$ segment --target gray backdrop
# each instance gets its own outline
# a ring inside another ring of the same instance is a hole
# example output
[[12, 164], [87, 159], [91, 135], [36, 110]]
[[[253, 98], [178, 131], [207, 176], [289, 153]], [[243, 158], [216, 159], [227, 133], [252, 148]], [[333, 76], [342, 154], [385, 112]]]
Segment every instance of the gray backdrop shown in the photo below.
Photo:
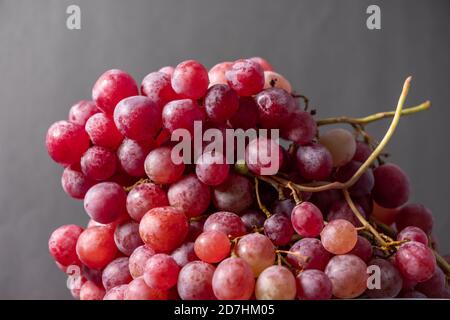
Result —
[[[414, 188], [412, 200], [422, 202], [433, 210], [436, 220], [435, 230], [444, 253], [450, 252], [449, 217], [450, 199], [448, 186], [450, 155], [448, 144], [450, 90], [449, 1], [344, 1], [202, 0], [114, 1], [108, 0], [34, 1], [0, 0], [0, 298], [16, 298], [63, 299], [71, 297], [65, 287], [65, 277], [57, 269], [48, 253], [47, 242], [50, 232], [59, 225], [70, 223], [84, 224], [88, 220], [81, 203], [67, 197], [60, 186], [61, 169], [48, 158], [44, 144], [44, 136], [49, 125], [59, 119], [65, 119], [70, 105], [81, 98], [89, 98], [93, 82], [106, 69], [116, 67], [129, 71], [139, 82], [147, 73], [166, 65], [175, 65], [182, 60], [195, 57], [209, 67], [219, 61], [259, 55], [265, 57], [290, 80], [297, 90], [309, 96], [320, 117], [343, 114], [359, 116], [394, 108], [405, 76], [414, 75], [413, 87], [406, 104], [415, 105], [429, 98], [434, 103], [431, 111], [403, 119], [388, 149], [394, 154], [392, 160], [401, 165], [410, 176]], [[82, 28], [79, 32], [66, 30], [66, 6], [79, 3], [82, 13]], [[370, 32], [365, 25], [367, 5], [379, 4], [382, 11], [382, 30]], [[379, 137], [388, 123], [384, 122], [368, 127]]]

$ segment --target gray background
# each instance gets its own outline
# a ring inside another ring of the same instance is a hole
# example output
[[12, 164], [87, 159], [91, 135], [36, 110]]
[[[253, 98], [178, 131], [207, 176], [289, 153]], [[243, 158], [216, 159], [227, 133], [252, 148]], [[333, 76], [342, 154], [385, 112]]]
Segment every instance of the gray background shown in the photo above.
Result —
[[[69, 106], [81, 98], [89, 98], [93, 82], [106, 69], [117, 67], [128, 71], [139, 81], [148, 73], [166, 65], [172, 65], [189, 58], [199, 59], [209, 68], [218, 61], [258, 55], [265, 57], [290, 80], [297, 90], [309, 96], [320, 117], [343, 114], [357, 116], [390, 109], [395, 105], [404, 79], [408, 75], [414, 75], [413, 87], [406, 104], [415, 105], [429, 98], [434, 103], [431, 111], [403, 119], [389, 147], [395, 161], [409, 174], [414, 188], [412, 199], [424, 203], [433, 210], [436, 220], [435, 230], [444, 253], [450, 252], [449, 214], [450, 200], [448, 183], [450, 156], [448, 139], [450, 54], [449, 40], [450, 20], [450, 1], [314, 1], [250, 0], [220, 1], [204, 0], [114, 1], [108, 0], [34, 1], [0, 0], [0, 298], [69, 298], [64, 277], [56, 268], [47, 251], [48, 236], [55, 227], [68, 223], [84, 224], [88, 220], [81, 203], [66, 197], [60, 186], [61, 169], [48, 158], [44, 145], [44, 136], [49, 125], [59, 119], [66, 119]], [[82, 12], [82, 31], [70, 31], [65, 28], [66, 8], [70, 4], [80, 4]], [[382, 31], [369, 31], [365, 25], [366, 17], [365, 10], [369, 4], [379, 4], [382, 10]], [[368, 127], [380, 137], [388, 121]]]

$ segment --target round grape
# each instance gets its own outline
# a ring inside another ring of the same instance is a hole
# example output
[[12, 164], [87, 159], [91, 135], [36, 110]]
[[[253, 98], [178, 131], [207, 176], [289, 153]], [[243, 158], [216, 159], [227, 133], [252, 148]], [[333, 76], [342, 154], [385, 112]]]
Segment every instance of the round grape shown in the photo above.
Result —
[[246, 233], [246, 229], [244, 224], [241, 218], [237, 215], [231, 212], [220, 211], [210, 215], [207, 219], [204, 224], [203, 231], [220, 231], [224, 233], [228, 236], [233, 238], [242, 236]]
[[159, 184], [167, 184], [175, 182], [179, 180], [184, 172], [185, 166], [183, 162], [179, 164], [175, 164], [172, 160], [171, 155], [171, 147], [160, 147], [151, 151], [147, 156], [144, 163], [145, 171], [147, 175], [154, 183]]
[[332, 170], [333, 164], [332, 157], [330, 153], [326, 148], [319, 144], [311, 144], [313, 145], [302, 146], [297, 149], [296, 156], [296, 163], [299, 170], [301, 174], [305, 179], [312, 180], [326, 180], [330, 175]]
[[319, 239], [313, 238], [303, 238], [295, 243], [288, 251], [292, 252], [287, 255], [287, 260], [292, 266], [296, 268], [305, 270], [309, 269], [313, 269], [324, 270], [327, 264], [331, 258], [331, 254], [325, 249]]
[[117, 226], [115, 230], [114, 237], [117, 248], [125, 255], [129, 256], [133, 253], [135, 249], [143, 244], [139, 234], [139, 224], [133, 221], [129, 221]]
[[291, 115], [287, 122], [282, 124], [280, 135], [284, 138], [288, 140], [292, 141], [300, 145], [306, 145], [312, 142], [317, 132], [317, 126], [315, 121], [309, 112], [302, 111], [298, 110]]
[[253, 185], [248, 178], [231, 172], [228, 179], [220, 185], [214, 187], [212, 191], [212, 200], [215, 206], [218, 210], [229, 211], [239, 213], [250, 207], [253, 202], [254, 192]]
[[143, 183], [133, 188], [129, 193], [127, 197], [126, 203], [126, 207], [130, 217], [136, 221], [140, 221], [144, 215], [146, 213], [151, 209], [158, 207], [168, 206], [169, 202], [165, 191], [160, 187], [155, 184], [151, 183]]
[[414, 241], [422, 243], [427, 246], [428, 246], [428, 237], [426, 233], [421, 229], [417, 227], [413, 226], [411, 226], [404, 228], [399, 234], [398, 232], [397, 239], [399, 241], [406, 241], [404, 240], [410, 241]]
[[186, 242], [172, 252], [171, 255], [172, 257], [175, 261], [180, 267], [183, 267], [190, 262], [197, 260], [198, 260], [198, 258], [195, 252], [194, 247], [194, 243], [192, 242]]
[[136, 279], [142, 276], [144, 272], [145, 265], [148, 259], [155, 254], [154, 250], [148, 246], [144, 245], [142, 245], [135, 249], [129, 258], [129, 268], [131, 276]]
[[276, 141], [262, 136], [250, 141], [246, 149], [245, 159], [248, 169], [253, 173], [257, 175], [275, 175], [283, 165], [283, 153], [282, 149]]
[[81, 301], [82, 300], [103, 300], [103, 298], [105, 294], [105, 289], [98, 285], [90, 281], [86, 281], [81, 287], [79, 295]]
[[54, 258], [56, 262], [64, 266], [75, 265], [79, 265], [80, 261], [77, 255], [76, 250], [76, 246], [79, 236], [83, 232], [83, 228], [73, 224], [71, 225], [64, 225], [56, 229], [51, 235], [49, 239], [48, 245], [50, 253]]
[[288, 122], [292, 112], [297, 109], [295, 100], [289, 93], [282, 89], [278, 88], [270, 88], [262, 91], [256, 96], [256, 101], [258, 106], [259, 116], [259, 121], [265, 129], [279, 128]]
[[420, 204], [408, 204], [403, 207], [399, 210], [395, 220], [397, 228], [400, 231], [409, 226], [414, 226], [419, 228], [423, 230], [427, 235], [431, 234], [433, 228], [434, 220], [432, 214], [430, 210], [424, 206]]
[[80, 163], [82, 172], [88, 177], [94, 180], [99, 181], [103, 181], [109, 178], [116, 172], [117, 164], [117, 158], [114, 152], [106, 148], [98, 146], [93, 146], [87, 150], [81, 159], [81, 163]]
[[[400, 292], [402, 288], [402, 278], [399, 271], [397, 269], [393, 264], [386, 260], [378, 258], [371, 260], [368, 264], [368, 266], [377, 266], [379, 269], [379, 288], [368, 288], [366, 291], [367, 296], [371, 298], [393, 298], [397, 296]], [[374, 281], [375, 285], [378, 282]]]
[[128, 285], [124, 295], [124, 300], [168, 300], [168, 292], [150, 287], [146, 285], [143, 277], [139, 277], [131, 281]]
[[331, 299], [332, 295], [332, 284], [330, 280], [326, 274], [322, 271], [318, 270], [306, 270], [300, 273], [299, 273], [296, 279], [297, 285], [297, 295], [300, 300], [327, 300]]
[[114, 260], [107, 265], [103, 271], [102, 275], [102, 279], [103, 287], [108, 291], [113, 288], [120, 285], [127, 284], [132, 280], [129, 270], [129, 259], [126, 257], [122, 257]]
[[162, 290], [167, 290], [174, 286], [177, 282], [180, 268], [172, 257], [166, 254], [155, 254], [147, 260], [144, 271], [144, 280], [147, 285], [152, 288]]
[[291, 214], [291, 219], [292, 225], [294, 229], [300, 236], [305, 237], [315, 237], [319, 235], [322, 230], [324, 225], [322, 213], [315, 205], [310, 202], [303, 202], [294, 207]]
[[259, 276], [263, 270], [274, 264], [276, 256], [275, 252], [275, 248], [270, 239], [263, 235], [258, 233], [252, 233], [242, 237], [235, 246], [234, 251], [236, 255], [244, 260], [249, 264], [253, 271], [255, 278]]
[[182, 268], [179, 274], [177, 286], [178, 294], [182, 300], [214, 300], [216, 299], [213, 292], [212, 281], [215, 270], [214, 266], [201, 261], [195, 261], [187, 264]]
[[203, 153], [201, 157], [197, 160], [196, 165], [196, 174], [199, 180], [205, 184], [211, 186], [215, 186], [219, 185], [224, 182], [227, 178], [229, 174], [229, 166], [226, 162], [225, 158], [220, 152], [209, 152]]
[[361, 236], [358, 235], [358, 238], [354, 248], [348, 254], [352, 254], [357, 256], [367, 263], [371, 258], [373, 254], [373, 251], [371, 243], [365, 238]]
[[237, 112], [239, 105], [239, 101], [237, 93], [233, 90], [226, 84], [215, 84], [209, 88], [204, 99], [204, 104], [207, 115], [210, 120], [220, 123], [228, 120]]
[[229, 120], [230, 125], [234, 128], [240, 128], [244, 130], [256, 127], [258, 122], [258, 107], [253, 97], [239, 97], [239, 106], [237, 111]]
[[430, 248], [429, 248], [422, 243], [411, 241], [401, 245], [395, 256], [395, 262], [404, 279], [420, 282], [426, 281], [432, 277], [435, 271], [436, 265], [436, 260], [433, 253]]
[[126, 211], [126, 200], [127, 196], [125, 191], [119, 184], [112, 182], [103, 182], [97, 184], [90, 188], [86, 194], [84, 201], [84, 206], [85, 210], [90, 217], [97, 222], [104, 224], [110, 223], [116, 220], [122, 213]]
[[89, 136], [91, 140], [95, 145], [111, 149], [116, 150], [121, 143], [123, 139], [123, 137], [116, 127], [113, 118], [103, 113], [96, 113], [89, 118], [86, 123], [85, 129]]
[[119, 147], [117, 151], [117, 157], [119, 161], [121, 168], [129, 175], [133, 177], [141, 177], [145, 175], [144, 165], [146, 157], [152, 148], [153, 146], [153, 141], [144, 143], [129, 139], [124, 139], [122, 143]]
[[287, 244], [290, 242], [294, 232], [290, 218], [283, 214], [274, 214], [267, 219], [264, 224], [264, 232], [267, 237], [271, 240], [274, 245], [278, 246], [282, 246]]
[[352, 250], [355, 246], [357, 241], [357, 232], [354, 225], [348, 221], [343, 219], [338, 219], [329, 222], [323, 229], [320, 235], [322, 244], [327, 251], [334, 254], [343, 254], [347, 253]]
[[356, 142], [352, 134], [347, 130], [339, 128], [330, 130], [324, 133], [320, 136], [319, 142], [329, 150], [332, 156], [333, 160], [333, 165], [336, 167], [340, 167], [346, 164], [351, 161], [356, 151]]
[[290, 270], [283, 266], [274, 265], [267, 268], [260, 274], [256, 282], [255, 289], [255, 295], [257, 300], [293, 300], [296, 296], [296, 282], [294, 276]]
[[81, 262], [90, 268], [95, 269], [101, 269], [104, 267], [116, 257], [117, 249], [114, 240], [113, 230], [106, 226], [90, 227], [83, 231], [79, 237], [76, 246], [76, 251]]
[[68, 117], [68, 121], [70, 122], [84, 127], [86, 123], [87, 120], [93, 115], [101, 111], [96, 107], [96, 103], [92, 101], [82, 100], [72, 106], [70, 109]]
[[376, 168], [374, 171], [375, 184], [372, 193], [374, 201], [381, 206], [387, 208], [395, 208], [404, 204], [408, 201], [410, 192], [410, 183], [408, 178], [401, 168], [393, 164], [385, 164]]
[[242, 59], [233, 63], [230, 69], [225, 72], [225, 76], [227, 80], [228, 85], [234, 90], [241, 96], [250, 96], [255, 94], [262, 90], [264, 86], [264, 72], [260, 64], [248, 59]]
[[73, 198], [78, 199], [82, 199], [85, 197], [86, 193], [96, 182], [84, 175], [78, 165], [72, 165], [65, 168], [62, 175], [61, 180], [62, 188], [67, 194]]
[[173, 89], [171, 85], [171, 74], [165, 73], [160, 71], [158, 72], [153, 72], [149, 74], [142, 80], [141, 87], [141, 91], [142, 95], [146, 96], [156, 103], [161, 110], [166, 103], [170, 101], [174, 100], [178, 98], [178, 96]]
[[214, 294], [220, 300], [248, 300], [252, 296], [255, 285], [254, 275], [250, 267], [243, 259], [237, 258], [228, 258], [222, 261], [217, 267], [212, 278], [212, 286]]
[[193, 60], [188, 60], [180, 63], [176, 67], [171, 78], [171, 83], [173, 88], [176, 93], [185, 98], [194, 99], [198, 99], [202, 97], [207, 90], [209, 82], [208, 76], [208, 72], [204, 66], [197, 61]]
[[194, 249], [197, 256], [203, 261], [209, 263], [217, 263], [229, 256], [231, 245], [227, 235], [221, 231], [206, 231], [199, 235], [195, 242]]

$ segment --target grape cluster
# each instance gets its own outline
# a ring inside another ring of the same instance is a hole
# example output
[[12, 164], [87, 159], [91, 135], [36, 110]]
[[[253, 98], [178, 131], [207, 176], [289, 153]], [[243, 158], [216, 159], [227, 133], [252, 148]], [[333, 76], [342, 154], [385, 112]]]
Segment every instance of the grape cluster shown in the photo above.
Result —
[[[433, 222], [431, 211], [422, 205], [409, 203], [410, 183], [403, 169], [378, 157], [378, 164], [370, 163], [356, 182], [343, 192], [330, 188], [318, 192], [300, 191], [293, 186], [314, 186], [334, 182], [345, 182], [352, 178], [370, 157], [375, 147], [362, 126], [353, 132], [340, 128], [319, 133], [318, 123], [308, 109], [307, 100], [294, 93], [288, 80], [274, 70], [265, 59], [256, 57], [216, 64], [208, 71], [199, 61], [187, 60], [174, 67], [167, 66], [147, 75], [139, 86], [129, 73], [116, 69], [107, 71], [93, 84], [92, 101], [80, 101], [71, 107], [68, 119], [56, 122], [47, 130], [46, 145], [50, 157], [64, 168], [61, 180], [64, 191], [72, 198], [83, 200], [84, 209], [90, 220], [85, 228], [75, 225], [62, 225], [50, 235], [49, 250], [59, 268], [76, 279], [69, 288], [74, 298], [85, 300], [249, 299], [308, 300], [363, 297], [368, 298], [449, 298], [450, 292], [444, 271], [437, 266], [432, 238]], [[194, 134], [194, 121], [201, 121], [205, 128], [232, 129], [279, 129], [284, 144], [269, 136], [259, 136], [247, 143], [245, 159], [237, 159], [235, 166], [225, 163], [226, 152], [205, 151], [195, 164], [174, 162], [171, 155], [174, 145], [170, 138], [175, 129], [184, 129]], [[368, 266], [376, 266], [380, 271], [380, 288], [368, 287]], [[398, 232], [397, 236], [385, 234], [368, 223], [369, 219]], [[268, 163], [259, 161], [262, 150], [279, 155]], [[266, 166], [277, 163], [276, 176], [261, 175]]]

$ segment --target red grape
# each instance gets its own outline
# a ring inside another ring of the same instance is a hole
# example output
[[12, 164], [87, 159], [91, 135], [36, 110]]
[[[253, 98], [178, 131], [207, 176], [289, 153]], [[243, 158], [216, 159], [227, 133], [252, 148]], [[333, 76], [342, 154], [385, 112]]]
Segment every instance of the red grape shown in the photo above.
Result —
[[103, 147], [97, 146], [93, 146], [87, 150], [81, 159], [81, 169], [84, 174], [88, 177], [94, 180], [99, 181], [103, 181], [109, 178], [116, 172], [117, 164], [117, 158], [114, 152], [110, 150]]
[[283, 153], [282, 149], [276, 141], [262, 136], [249, 142], [246, 151], [245, 158], [248, 169], [252, 172], [257, 175], [273, 175], [277, 173], [283, 164]]
[[225, 75], [226, 71], [227, 71], [232, 68], [233, 62], [225, 61], [226, 62], [222, 62], [215, 65], [209, 70], [208, 74], [210, 85], [211, 86], [217, 84], [227, 84], [227, 81]]
[[195, 242], [194, 249], [197, 256], [203, 261], [209, 263], [217, 263], [221, 261], [225, 258], [229, 256], [231, 245], [229, 240], [227, 236], [224, 232], [220, 231], [206, 231], [199, 235]]
[[194, 133], [194, 121], [205, 121], [205, 113], [204, 109], [201, 109], [198, 104], [194, 100], [188, 99], [183, 99], [181, 100], [174, 100], [166, 104], [162, 112], [162, 116], [163, 126], [171, 133], [178, 129], [186, 129], [192, 136]]
[[205, 184], [211, 186], [215, 186], [220, 184], [225, 181], [229, 174], [229, 166], [226, 162], [225, 158], [220, 152], [209, 152], [203, 153], [201, 157], [197, 160], [196, 165], [196, 174], [199, 180]]
[[228, 85], [234, 90], [241, 96], [250, 96], [255, 94], [262, 90], [264, 85], [264, 71], [260, 64], [248, 59], [242, 59], [233, 63], [230, 69], [225, 72], [225, 76], [227, 80]]
[[182, 268], [179, 274], [177, 286], [178, 293], [181, 299], [186, 300], [214, 300], [216, 299], [213, 292], [212, 281], [215, 269], [213, 265], [200, 261], [195, 261], [187, 264]]
[[258, 118], [258, 107], [253, 97], [239, 97], [239, 104], [238, 109], [235, 113], [229, 120], [230, 125], [234, 128], [240, 128], [246, 130], [251, 128], [255, 128], [257, 126]]
[[211, 196], [209, 186], [203, 184], [193, 173], [185, 176], [180, 180], [171, 185], [167, 194], [170, 205], [183, 211], [188, 218], [198, 216], [204, 213], [209, 207]]
[[124, 139], [122, 143], [119, 147], [117, 151], [117, 156], [121, 167], [125, 172], [131, 176], [136, 177], [141, 177], [145, 175], [144, 165], [146, 156], [153, 147], [153, 142], [147, 143], [138, 142], [134, 140], [128, 139]]
[[83, 199], [86, 193], [96, 182], [84, 175], [78, 165], [72, 165], [65, 168], [62, 175], [61, 180], [62, 187], [65, 192], [70, 196], [76, 199]]
[[410, 183], [408, 178], [401, 168], [393, 164], [385, 164], [376, 168], [373, 173], [374, 173], [375, 183], [372, 194], [376, 203], [385, 208], [395, 208], [402, 205], [408, 201], [410, 192]]
[[342, 194], [339, 190], [331, 189], [333, 190], [328, 190], [320, 192], [314, 193], [313, 194], [310, 200], [313, 203], [319, 208], [324, 215], [324, 216], [328, 215], [331, 205], [337, 200], [338, 200], [342, 198]]
[[256, 229], [262, 228], [266, 219], [266, 218], [263, 214], [256, 210], [252, 209], [248, 209], [242, 213], [241, 218], [248, 232], [252, 231]]
[[102, 300], [105, 294], [105, 289], [98, 285], [90, 281], [86, 281], [81, 287], [79, 295], [80, 296], [80, 300]]
[[197, 61], [193, 60], [184, 61], [177, 65], [171, 78], [171, 83], [173, 88], [176, 93], [185, 98], [195, 99], [199, 99], [204, 95], [207, 90], [209, 82], [208, 76], [208, 72], [204, 66]]
[[398, 241], [402, 241], [406, 240], [420, 242], [424, 244], [424, 245], [428, 245], [428, 237], [426, 233], [421, 229], [417, 227], [413, 226], [409, 226], [405, 228], [399, 233], [398, 232], [397, 239]]
[[144, 272], [145, 265], [148, 259], [155, 254], [154, 250], [148, 246], [144, 245], [142, 245], [135, 249], [133, 253], [130, 255], [129, 260], [129, 267], [130, 273], [133, 278], [138, 278], [142, 276]]
[[331, 258], [331, 254], [324, 248], [319, 239], [311, 238], [303, 238], [294, 244], [289, 251], [292, 252], [287, 255], [287, 260], [293, 267], [304, 270], [309, 269], [313, 269], [324, 270], [327, 264]]
[[257, 63], [261, 66], [264, 71], [273, 71], [274, 69], [270, 63], [265, 59], [261, 57], [252, 57], [248, 59], [251, 60]]
[[[374, 186], [374, 176], [372, 170], [369, 168], [364, 171], [364, 172], [358, 180], [348, 189], [349, 193], [353, 196], [363, 196], [371, 193]], [[362, 163], [354, 161], [350, 161], [350, 162], [343, 166], [337, 169], [335, 173], [335, 180], [344, 183], [348, 181], [358, 170], [361, 167]]]
[[56, 229], [51, 235], [48, 244], [50, 254], [54, 257], [55, 261], [64, 266], [74, 265], [79, 265], [80, 261], [77, 255], [76, 250], [76, 246], [79, 236], [83, 232], [83, 228], [73, 224], [71, 225], [64, 225]]
[[243, 222], [239, 216], [231, 212], [220, 211], [210, 215], [207, 219], [204, 224], [204, 231], [220, 231], [224, 233], [228, 236], [233, 238], [242, 236], [246, 233], [246, 229]]
[[412, 299], [425, 299], [428, 297], [420, 292], [414, 290], [410, 290], [403, 293], [398, 296], [399, 298]]
[[164, 254], [155, 254], [148, 259], [145, 266], [144, 273], [144, 280], [147, 285], [152, 288], [162, 290], [167, 290], [176, 285], [180, 268], [175, 261], [170, 255]]
[[379, 205], [375, 202], [373, 202], [373, 206], [372, 215], [376, 220], [383, 223], [387, 225], [390, 225], [394, 223], [397, 217], [399, 210], [398, 208], [384, 208]]
[[214, 187], [212, 191], [212, 200], [216, 208], [220, 210], [240, 213], [249, 207], [253, 203], [254, 191], [253, 185], [248, 178], [238, 174], [230, 173], [228, 179], [220, 185]]
[[292, 91], [292, 88], [290, 83], [289, 82], [285, 77], [278, 73], [273, 71], [266, 71], [265, 69], [264, 74], [265, 81], [264, 85], [264, 89], [270, 88], [272, 87], [281, 88], [285, 90], [289, 93], [293, 92]]
[[355, 153], [352, 160], [355, 161], [363, 163], [368, 159], [372, 152], [372, 148], [366, 143], [361, 141], [356, 141], [356, 148]]
[[103, 300], [124, 300], [124, 298], [125, 292], [128, 286], [126, 285], [120, 285], [111, 289], [107, 292], [103, 298]]
[[296, 283], [295, 278], [291, 271], [286, 267], [277, 265], [273, 265], [265, 269], [259, 276], [256, 282], [255, 289], [255, 296], [257, 300], [293, 300], [296, 296]]
[[410, 242], [403, 244], [398, 250], [395, 256], [395, 262], [404, 279], [420, 282], [426, 281], [432, 277], [435, 271], [436, 265], [436, 260], [432, 251], [422, 243], [411, 241]]
[[290, 242], [294, 232], [290, 218], [283, 214], [274, 214], [267, 219], [264, 224], [264, 232], [267, 237], [271, 240], [274, 245], [278, 246], [282, 246], [287, 244]]
[[102, 275], [102, 279], [103, 287], [108, 291], [113, 288], [120, 285], [127, 284], [132, 280], [129, 270], [129, 259], [126, 257], [122, 257], [114, 260], [107, 265], [103, 271]]
[[93, 115], [101, 111], [96, 107], [96, 103], [92, 101], [82, 100], [72, 106], [70, 109], [68, 117], [68, 121], [72, 123], [77, 124], [81, 126], [85, 126], [87, 120]]
[[264, 128], [279, 128], [286, 124], [289, 120], [293, 111], [297, 109], [295, 100], [289, 93], [282, 89], [278, 88], [270, 88], [264, 90], [257, 94], [256, 99], [259, 112], [259, 121]]
[[[360, 221], [356, 216], [348, 204], [346, 200], [339, 200], [334, 202], [331, 206], [330, 210], [327, 217], [329, 222], [338, 219], [343, 219], [348, 221], [356, 227], [361, 227], [362, 225]], [[356, 209], [360, 212], [362, 216], [366, 218], [366, 215], [363, 209], [359, 205], [355, 203]]]
[[151, 183], [144, 183], [139, 185], [138, 185], [131, 190], [127, 196], [126, 205], [127, 210], [131, 218], [137, 221], [140, 221], [146, 212], [147, 212], [151, 209], [158, 207], [168, 206], [169, 202], [165, 191], [160, 187], [155, 184]]
[[208, 118], [215, 122], [221, 123], [230, 119], [237, 111], [239, 106], [239, 102], [237, 93], [233, 90], [226, 84], [216, 84], [209, 88], [204, 99], [204, 104], [206, 112]]
[[58, 121], [51, 125], [47, 132], [46, 139], [46, 145], [48, 153], [54, 161], [65, 166], [78, 162], [83, 154], [89, 147], [89, 137], [84, 128], [85, 127], [65, 121]]
[[169, 75], [170, 76], [172, 76], [175, 68], [171, 66], [166, 66], [161, 68], [157, 71], [162, 72]]
[[173, 207], [167, 206], [165, 207], [161, 207], [153, 208], [144, 215], [140, 223], [139, 230], [142, 240], [153, 249], [157, 252], [167, 253], [173, 250], [182, 244], [188, 232], [188, 221], [184, 213], [180, 210]]
[[423, 282], [418, 283], [414, 289], [424, 294], [430, 298], [441, 298], [447, 284], [446, 276], [440, 267], [436, 267], [433, 276], [427, 280]]
[[144, 163], [145, 171], [147, 175], [154, 183], [159, 184], [167, 184], [172, 183], [178, 181], [181, 177], [185, 168], [185, 163], [176, 164], [172, 161], [171, 154], [171, 147], [160, 147], [151, 151], [147, 156]]
[[275, 252], [275, 248], [270, 239], [263, 235], [258, 233], [252, 233], [242, 237], [235, 246], [234, 251], [236, 255], [244, 260], [249, 264], [253, 271], [255, 278], [259, 276], [263, 270], [274, 264], [276, 256]]
[[116, 126], [112, 117], [107, 115], [103, 113], [96, 113], [87, 120], [85, 127], [86, 132], [87, 132], [91, 140], [95, 145], [111, 149], [115, 151], [122, 142], [123, 138], [122, 134], [119, 132]]
[[400, 292], [402, 288], [402, 279], [400, 273], [394, 265], [387, 260], [378, 258], [371, 260], [368, 264], [368, 266], [378, 266], [380, 270], [379, 276], [380, 276], [379, 282], [380, 288], [366, 289], [366, 294], [371, 298], [393, 298], [397, 296]]
[[212, 278], [212, 285], [215, 296], [220, 300], [248, 300], [252, 296], [255, 284], [254, 275], [250, 267], [243, 259], [237, 258], [228, 258], [222, 261], [217, 267]]
[[141, 96], [133, 96], [122, 100], [118, 103], [114, 111], [114, 121], [118, 129], [125, 137], [139, 141], [145, 141], [153, 138], [160, 129], [162, 125], [161, 110], [153, 100], [147, 97]]
[[432, 214], [430, 210], [424, 206], [420, 204], [408, 204], [400, 209], [397, 215], [395, 220], [397, 228], [400, 231], [409, 226], [414, 226], [419, 228], [423, 230], [427, 235], [431, 234], [434, 222]]
[[107, 71], [100, 76], [94, 85], [92, 92], [92, 96], [99, 109], [108, 114], [112, 115], [117, 104], [123, 99], [132, 96], [138, 95], [138, 88], [133, 78], [127, 73], [121, 70], [113, 69]]
[[357, 256], [363, 260], [364, 262], [368, 262], [372, 256], [373, 255], [373, 251], [371, 243], [365, 238], [363, 237], [358, 235], [357, 241], [354, 248], [348, 254], [352, 254]]
[[76, 246], [76, 251], [81, 262], [90, 268], [95, 269], [101, 269], [104, 267], [116, 257], [117, 249], [114, 240], [113, 230], [107, 226], [99, 226], [86, 229], [79, 237]]
[[114, 237], [117, 248], [125, 255], [129, 256], [133, 253], [135, 249], [143, 244], [139, 234], [139, 224], [133, 221], [129, 221], [117, 226], [115, 230]]
[[343, 254], [347, 253], [352, 250], [355, 246], [357, 241], [357, 232], [353, 224], [346, 220], [342, 219], [335, 219], [337, 220], [330, 221], [323, 229], [320, 235], [322, 244], [327, 251], [334, 254]]
[[294, 142], [300, 145], [305, 145], [311, 143], [315, 136], [317, 132], [317, 126], [315, 121], [310, 113], [302, 111], [297, 111], [291, 115], [287, 122], [282, 124], [281, 132], [280, 133], [281, 137]]
[[166, 103], [170, 101], [174, 100], [178, 98], [178, 96], [173, 89], [171, 85], [171, 75], [160, 71], [158, 72], [153, 72], [149, 74], [142, 80], [141, 87], [141, 91], [142, 95], [147, 96], [157, 104], [161, 110]]
[[186, 242], [172, 252], [171, 255], [172, 257], [175, 261], [180, 267], [183, 267], [190, 262], [197, 260], [198, 260], [198, 258], [195, 253], [194, 247], [194, 243], [192, 242]]
[[306, 270], [302, 272], [298, 275], [296, 279], [297, 285], [297, 295], [300, 300], [326, 300], [331, 299], [332, 295], [332, 284], [330, 280], [326, 274], [322, 271], [312, 269], [314, 270]]
[[128, 285], [124, 295], [124, 300], [168, 300], [168, 293], [169, 292], [149, 287], [146, 284], [142, 276], [131, 281]]
[[112, 182], [103, 182], [97, 184], [90, 188], [86, 194], [84, 201], [84, 206], [85, 210], [91, 218], [97, 222], [104, 224], [110, 223], [116, 220], [120, 215], [126, 211], [126, 200], [127, 196], [126, 193], [122, 187], [116, 183]]
[[324, 225], [322, 213], [315, 205], [310, 202], [303, 202], [294, 207], [291, 214], [291, 219], [292, 225], [294, 229], [300, 236], [305, 237], [315, 237], [319, 235], [322, 230]]
[[312, 180], [326, 180], [330, 176], [333, 166], [333, 162], [332, 157], [330, 153], [326, 148], [319, 144], [313, 144], [311, 145], [302, 146], [297, 149], [296, 156], [296, 163], [299, 170], [301, 174], [305, 179]]

